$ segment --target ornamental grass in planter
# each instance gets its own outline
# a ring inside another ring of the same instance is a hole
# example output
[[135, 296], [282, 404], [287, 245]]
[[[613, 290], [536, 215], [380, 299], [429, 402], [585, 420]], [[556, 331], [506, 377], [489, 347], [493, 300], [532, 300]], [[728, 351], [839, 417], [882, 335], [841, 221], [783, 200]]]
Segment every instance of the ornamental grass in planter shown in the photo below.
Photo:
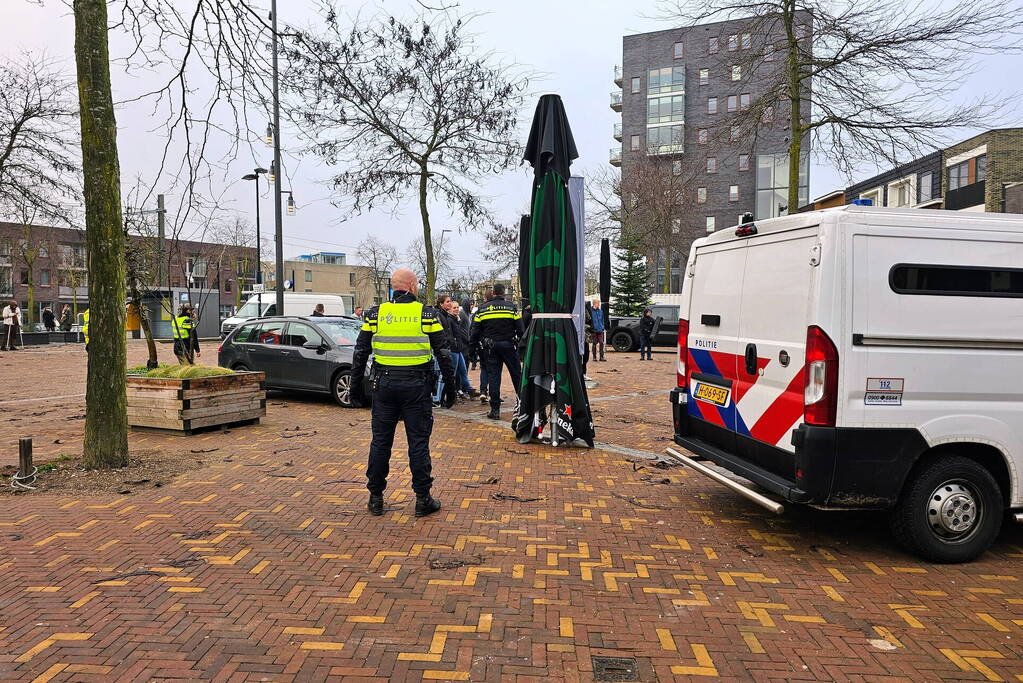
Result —
[[261, 372], [237, 372], [218, 367], [191, 365], [163, 365], [147, 371], [145, 367], [129, 368], [127, 382], [127, 402], [128, 422], [130, 426], [165, 429], [189, 433], [198, 429], [258, 420], [266, 414], [266, 401], [263, 386], [265, 375]]

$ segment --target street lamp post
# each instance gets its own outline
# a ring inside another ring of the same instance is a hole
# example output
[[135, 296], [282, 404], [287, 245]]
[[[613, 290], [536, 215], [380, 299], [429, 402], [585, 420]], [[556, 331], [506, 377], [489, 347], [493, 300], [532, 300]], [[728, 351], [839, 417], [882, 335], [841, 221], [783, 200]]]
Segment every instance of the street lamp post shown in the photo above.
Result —
[[[267, 173], [267, 169], [260, 167], [256, 167], [253, 173], [243, 176], [244, 180], [255, 181], [255, 197], [256, 219], [257, 256], [254, 275], [254, 284], [262, 284], [261, 253], [260, 211], [259, 192], [259, 175]], [[257, 291], [257, 299], [260, 317], [263, 313], [262, 308], [261, 291]]]
[[[279, 177], [282, 172], [280, 142], [281, 134], [280, 119], [278, 53], [278, 33], [277, 0], [271, 0], [272, 58], [273, 123], [274, 168]], [[278, 315], [284, 315], [284, 281], [282, 221], [282, 198], [280, 192], [275, 192], [276, 290], [276, 310]]]

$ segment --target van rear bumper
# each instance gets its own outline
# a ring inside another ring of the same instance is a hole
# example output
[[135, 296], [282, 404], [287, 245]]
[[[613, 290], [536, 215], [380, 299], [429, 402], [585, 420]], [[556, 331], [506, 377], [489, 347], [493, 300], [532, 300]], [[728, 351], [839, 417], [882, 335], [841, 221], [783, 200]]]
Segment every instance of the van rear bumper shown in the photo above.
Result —
[[[789, 501], [827, 507], [858, 509], [888, 509], [896, 503], [910, 469], [927, 448], [927, 442], [915, 428], [860, 428], [824, 427], [801, 424], [792, 434], [793, 453], [731, 432], [689, 415], [676, 390], [671, 393], [675, 443]], [[784, 473], [775, 468], [769, 470], [736, 451], [760, 454], [763, 462], [791, 462]], [[734, 450], [722, 447], [730, 438], [737, 446]]]

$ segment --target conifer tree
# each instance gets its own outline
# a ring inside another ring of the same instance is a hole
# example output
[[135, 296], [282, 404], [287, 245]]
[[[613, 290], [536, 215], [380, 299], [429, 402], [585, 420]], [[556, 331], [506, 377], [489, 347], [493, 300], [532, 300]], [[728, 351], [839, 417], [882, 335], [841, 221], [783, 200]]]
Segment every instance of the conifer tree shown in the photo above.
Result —
[[642, 257], [626, 240], [621, 240], [616, 247], [619, 264], [614, 267], [612, 272], [611, 309], [612, 315], [622, 317], [640, 317], [649, 302], [649, 290], [646, 268]]

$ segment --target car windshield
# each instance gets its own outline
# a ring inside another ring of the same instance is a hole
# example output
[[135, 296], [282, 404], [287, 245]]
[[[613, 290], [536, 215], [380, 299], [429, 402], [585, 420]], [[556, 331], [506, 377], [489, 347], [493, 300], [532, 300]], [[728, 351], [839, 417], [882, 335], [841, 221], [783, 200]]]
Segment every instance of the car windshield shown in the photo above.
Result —
[[258, 300], [251, 300], [240, 307], [235, 316], [242, 318], [252, 318], [261, 317], [266, 314], [266, 310], [272, 302], [264, 298], [263, 305], [263, 311], [260, 311], [259, 303]]
[[354, 345], [358, 336], [361, 326], [360, 322], [354, 321], [333, 321], [329, 322], [318, 323], [319, 329], [331, 339], [331, 341], [338, 345]]

